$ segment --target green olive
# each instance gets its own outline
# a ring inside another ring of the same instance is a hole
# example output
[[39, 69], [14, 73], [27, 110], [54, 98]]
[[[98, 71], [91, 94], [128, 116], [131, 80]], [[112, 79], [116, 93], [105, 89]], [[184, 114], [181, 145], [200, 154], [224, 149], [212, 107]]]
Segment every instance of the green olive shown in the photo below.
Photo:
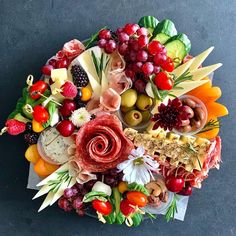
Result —
[[139, 111], [135, 110], [134, 110], [127, 112], [124, 117], [124, 121], [125, 121], [127, 125], [132, 126], [136, 126], [142, 122], [142, 115]]
[[135, 109], [135, 107], [134, 106], [130, 107], [121, 106], [120, 109], [122, 113], [127, 113], [127, 112]]
[[142, 95], [139, 95], [136, 103], [137, 108], [143, 111], [147, 110], [152, 106], [153, 102], [152, 98], [151, 98], [148, 96], [144, 94], [140, 94]]
[[125, 91], [121, 96], [121, 106], [127, 107], [131, 107], [134, 106], [137, 100], [137, 94], [136, 90], [132, 89], [129, 89]]
[[145, 122], [150, 121], [151, 115], [150, 111], [146, 110], [148, 111], [141, 111], [142, 117], [142, 122]]

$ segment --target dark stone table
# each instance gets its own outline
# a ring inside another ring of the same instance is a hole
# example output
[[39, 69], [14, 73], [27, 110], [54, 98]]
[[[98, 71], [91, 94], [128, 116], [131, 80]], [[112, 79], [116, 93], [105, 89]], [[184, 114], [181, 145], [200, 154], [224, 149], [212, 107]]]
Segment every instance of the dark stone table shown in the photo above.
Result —
[[73, 214], [66, 214], [55, 206], [48, 209], [39, 214], [36, 212], [42, 200], [30, 201], [35, 192], [26, 188], [28, 173], [28, 162], [23, 158], [26, 147], [20, 137], [11, 137], [7, 135], [0, 138], [0, 236], [16, 235], [28, 236], [95, 235], [150, 235], [167, 236], [171, 235], [196, 236], [208, 235], [215, 236], [225, 236], [236, 235], [236, 170], [235, 144], [236, 138], [235, 120], [236, 92], [235, 62], [236, 44], [236, 0], [205, 0], [201, 1], [191, 0], [168, 0], [154, 1], [134, 0], [130, 1], [94, 0], [87, 1], [77, 0], [43, 0], [39, 1], [27, 0], [0, 0], [0, 109], [1, 113], [0, 125], [4, 126], [4, 120], [11, 111], [24, 86], [26, 77], [30, 73], [38, 77], [42, 65], [52, 55], [67, 41], [74, 38], [85, 39], [100, 28], [105, 25], [114, 29], [128, 22], [136, 22], [142, 15], [155, 15], [158, 19], [171, 18], [175, 23], [179, 32], [185, 32], [192, 41], [192, 54], [195, 55], [213, 45], [215, 49], [211, 56], [207, 59], [206, 64], [221, 62], [225, 65], [217, 71], [215, 75], [214, 84], [222, 87], [223, 95], [220, 101], [228, 106], [231, 115], [223, 119], [221, 133], [223, 140], [223, 161], [220, 171], [215, 170], [211, 171], [209, 179], [205, 181], [201, 190], [196, 190], [190, 200], [185, 222], [175, 221], [167, 224], [161, 217], [154, 221], [145, 221], [140, 227], [131, 229], [125, 226], [105, 225], [89, 217], [80, 218]]

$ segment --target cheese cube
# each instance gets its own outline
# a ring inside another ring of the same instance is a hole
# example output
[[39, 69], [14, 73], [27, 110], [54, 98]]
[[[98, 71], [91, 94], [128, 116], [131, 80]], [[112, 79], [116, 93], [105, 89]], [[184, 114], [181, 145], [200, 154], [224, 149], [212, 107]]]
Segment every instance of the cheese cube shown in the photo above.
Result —
[[60, 79], [61, 80], [62, 80], [66, 81], [68, 77], [67, 74], [67, 69], [65, 68], [61, 68], [59, 69], [53, 69], [51, 72], [51, 77], [54, 82]]

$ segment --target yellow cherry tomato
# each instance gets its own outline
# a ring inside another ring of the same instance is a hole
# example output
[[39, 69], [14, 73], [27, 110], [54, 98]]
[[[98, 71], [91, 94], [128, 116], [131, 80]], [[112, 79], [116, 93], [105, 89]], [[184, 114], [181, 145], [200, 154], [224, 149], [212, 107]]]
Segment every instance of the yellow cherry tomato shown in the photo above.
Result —
[[90, 100], [90, 99], [92, 95], [92, 91], [87, 87], [83, 87], [81, 90], [82, 94], [81, 100], [83, 101], [87, 101]]
[[33, 131], [38, 133], [43, 131], [44, 129], [44, 128], [41, 123], [40, 123], [33, 119], [32, 122], [32, 127]]
[[33, 163], [34, 165], [37, 162], [40, 157], [40, 156], [37, 149], [37, 144], [32, 144], [34, 145], [30, 145], [26, 151], [25, 153], [25, 157], [28, 161]]
[[121, 181], [118, 186], [118, 191], [122, 194], [128, 190], [128, 187], [127, 182]]
[[40, 157], [36, 163], [35, 162], [34, 171], [41, 177], [45, 177], [51, 174], [59, 168], [59, 165], [56, 165], [50, 164], [45, 161], [41, 158]]

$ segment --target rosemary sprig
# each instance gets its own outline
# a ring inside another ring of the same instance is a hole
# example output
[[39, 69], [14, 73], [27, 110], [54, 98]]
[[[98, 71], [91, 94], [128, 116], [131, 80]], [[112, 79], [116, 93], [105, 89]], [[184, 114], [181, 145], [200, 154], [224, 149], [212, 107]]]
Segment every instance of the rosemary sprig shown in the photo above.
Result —
[[[92, 35], [89, 39], [84, 42], [84, 44], [86, 48], [87, 49], [91, 47], [92, 45], [93, 47], [93, 45], [97, 40], [98, 42], [98, 36], [100, 29], [98, 32]], [[101, 30], [107, 28], [106, 26], [101, 29]]]
[[173, 87], [178, 89], [182, 89], [181, 87], [177, 87], [177, 85], [183, 82], [191, 80], [189, 81], [192, 81], [192, 75], [190, 75], [190, 73], [189, 69], [187, 70], [182, 74], [178, 77], [176, 79], [175, 75], [173, 79], [174, 81], [174, 85]]
[[178, 199], [176, 194], [175, 193], [171, 204], [167, 210], [166, 215], [165, 213], [165, 218], [168, 223], [170, 220], [174, 220], [175, 214], [178, 213], [177, 205], [177, 201]]
[[187, 151], [191, 152], [192, 153], [197, 153], [196, 149], [194, 147], [192, 142], [188, 142], [187, 145]]
[[206, 132], [212, 130], [216, 128], [220, 128], [220, 122], [217, 120], [215, 120], [211, 119], [211, 121], [210, 119], [199, 133], [198, 131], [198, 135], [200, 133]]

